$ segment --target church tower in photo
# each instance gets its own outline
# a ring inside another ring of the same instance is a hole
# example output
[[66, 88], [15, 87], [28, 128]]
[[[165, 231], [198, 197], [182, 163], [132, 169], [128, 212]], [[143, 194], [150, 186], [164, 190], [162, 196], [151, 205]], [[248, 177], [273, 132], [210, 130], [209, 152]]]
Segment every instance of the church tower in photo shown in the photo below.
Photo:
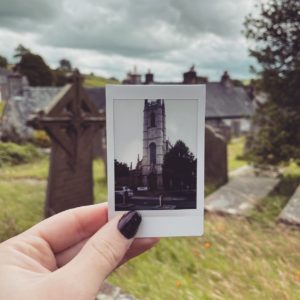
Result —
[[160, 100], [151, 101], [145, 100], [144, 105], [144, 114], [143, 137], [143, 148], [142, 171], [142, 175], [143, 185], [147, 187], [152, 190], [161, 189], [163, 188], [162, 167], [164, 156], [167, 150], [166, 135], [166, 121], [164, 100]]

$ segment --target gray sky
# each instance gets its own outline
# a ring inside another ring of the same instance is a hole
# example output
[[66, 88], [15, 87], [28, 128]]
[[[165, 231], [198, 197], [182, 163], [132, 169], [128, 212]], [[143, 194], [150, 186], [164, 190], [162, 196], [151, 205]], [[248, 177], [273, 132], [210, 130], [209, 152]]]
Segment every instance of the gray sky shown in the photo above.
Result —
[[248, 56], [247, 43], [241, 32], [245, 15], [253, 10], [255, 0], [163, 0], [87, 0], [83, 1], [75, 0], [53, 0], [49, 1], [33, 0], [0, 0], [0, 54], [5, 56], [12, 60], [14, 50], [19, 43], [42, 55], [51, 67], [56, 67], [61, 58], [69, 58], [73, 65], [80, 68], [84, 72], [94, 72], [95, 74], [124, 79], [126, 73], [136, 65], [141, 73], [145, 73], [149, 67], [155, 74], [157, 80], [182, 80], [182, 72], [187, 70], [192, 64], [196, 65], [199, 75], [207, 76], [212, 80], [218, 80], [225, 69], [235, 78], [249, 78], [249, 65], [254, 63]]
[[[129, 165], [132, 161], [134, 168], [137, 161], [137, 155], [140, 154], [140, 159], [142, 158], [143, 152], [143, 116], [144, 100], [114, 100], [114, 127], [115, 149], [115, 157], [118, 161], [125, 162]], [[183, 140], [196, 157], [197, 129], [197, 100], [165, 100], [166, 122], [166, 135], [172, 145], [179, 139]]]

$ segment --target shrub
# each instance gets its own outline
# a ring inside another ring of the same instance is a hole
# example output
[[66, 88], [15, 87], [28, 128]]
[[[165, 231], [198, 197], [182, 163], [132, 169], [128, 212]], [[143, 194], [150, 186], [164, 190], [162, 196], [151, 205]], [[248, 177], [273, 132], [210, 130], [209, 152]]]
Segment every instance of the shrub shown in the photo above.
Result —
[[49, 148], [51, 145], [51, 141], [49, 137], [45, 131], [43, 130], [37, 130], [34, 132], [34, 136], [32, 140], [32, 143], [37, 146], [43, 148]]
[[8, 143], [0, 143], [0, 166], [9, 165], [16, 165], [25, 163], [29, 163], [43, 156], [43, 153], [38, 148], [31, 144], [20, 145], [13, 143]]

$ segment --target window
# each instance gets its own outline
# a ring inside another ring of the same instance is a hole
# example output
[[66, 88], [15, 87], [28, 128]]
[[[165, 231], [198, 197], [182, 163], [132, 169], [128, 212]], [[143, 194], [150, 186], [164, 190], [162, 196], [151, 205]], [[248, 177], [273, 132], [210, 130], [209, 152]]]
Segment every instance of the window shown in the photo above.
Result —
[[153, 111], [150, 116], [150, 125], [151, 127], [155, 127], [156, 126], [155, 123], [155, 114]]
[[156, 144], [152, 142], [149, 146], [150, 152], [150, 164], [156, 164]]

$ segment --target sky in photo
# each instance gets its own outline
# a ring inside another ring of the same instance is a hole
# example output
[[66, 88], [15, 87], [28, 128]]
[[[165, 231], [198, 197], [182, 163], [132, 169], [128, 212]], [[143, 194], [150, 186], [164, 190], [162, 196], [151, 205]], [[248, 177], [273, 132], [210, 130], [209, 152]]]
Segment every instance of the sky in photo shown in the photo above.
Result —
[[249, 66], [255, 62], [248, 56], [248, 46], [245, 38], [242, 33], [244, 17], [254, 10], [254, 4], [261, 0], [200, 0], [196, 1], [186, 0], [100, 0], [53, 0], [49, 1], [31, 0], [22, 1], [16, 0], [0, 0], [0, 55], [4, 55], [13, 63], [14, 48], [20, 43], [29, 48], [32, 52], [41, 54], [49, 65], [56, 68], [60, 59], [65, 58], [69, 59], [73, 65], [86, 73], [93, 72], [97, 75], [101, 75], [109, 77], [113, 76], [123, 80], [126, 74], [135, 65], [143, 75], [149, 68], [154, 72], [156, 80], [175, 81], [182, 80], [182, 73], [188, 70], [194, 63], [199, 75], [208, 76], [211, 81], [219, 80], [224, 70], [228, 70], [233, 78], [244, 79], [250, 78]]
[[[128, 167], [133, 162], [133, 169], [136, 165], [138, 153], [141, 160], [143, 153], [143, 118], [144, 100], [114, 100], [114, 129], [115, 151], [115, 157], [118, 161], [127, 163]], [[196, 156], [197, 130], [197, 100], [165, 100], [166, 124], [166, 136], [173, 146], [178, 139], [183, 141], [189, 148], [192, 153]]]

